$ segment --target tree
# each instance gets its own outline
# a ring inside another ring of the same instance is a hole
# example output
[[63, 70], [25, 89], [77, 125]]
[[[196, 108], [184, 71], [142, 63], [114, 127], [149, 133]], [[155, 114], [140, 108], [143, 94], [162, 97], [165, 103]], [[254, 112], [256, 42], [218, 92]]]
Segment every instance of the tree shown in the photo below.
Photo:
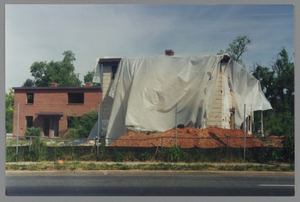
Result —
[[74, 72], [75, 68], [72, 62], [76, 60], [75, 58], [75, 54], [71, 51], [66, 51], [62, 54], [64, 55], [63, 61], [55, 61], [57, 62], [52, 61], [48, 63], [45, 61], [35, 62], [31, 65], [30, 70], [31, 74], [34, 78], [34, 84], [38, 87], [47, 87], [51, 85], [51, 83], [57, 83], [59, 87], [60, 86], [63, 87], [67, 86], [72, 87], [80, 86], [82, 82], [79, 80], [78, 76]]
[[253, 72], [252, 70], [252, 75], [260, 81], [261, 87], [267, 99], [268, 99], [272, 106], [276, 105], [277, 101], [276, 100], [276, 93], [275, 82], [276, 84], [275, 77], [275, 73], [270, 68], [266, 67], [262, 67], [261, 65], [257, 64], [256, 63]]
[[249, 37], [245, 36], [237, 36], [235, 40], [233, 40], [233, 42], [229, 44], [229, 49], [228, 47], [225, 51], [221, 50], [216, 54], [220, 55], [226, 53], [228, 53], [231, 58], [235, 61], [241, 65], [245, 68], [245, 66], [241, 58], [243, 54], [244, 53], [248, 51], [247, 45], [251, 44], [252, 40]]
[[71, 50], [67, 51], [64, 51], [63, 55], [64, 55], [63, 63], [64, 62], [66, 62], [71, 63], [76, 60], [75, 55]]
[[22, 87], [33, 87], [35, 84], [33, 80], [28, 78], [23, 84]]
[[12, 89], [10, 87], [9, 89], [9, 93], [5, 93], [5, 129], [6, 133], [12, 133], [13, 131], [13, 124], [14, 106], [14, 94]]
[[91, 82], [92, 84], [92, 86], [100, 86], [100, 84], [99, 83], [92, 83], [92, 81], [95, 73], [93, 72], [95, 71], [88, 71], [88, 72], [84, 77], [84, 83], [89, 82]]
[[[260, 81], [262, 89], [265, 93], [266, 98], [268, 99], [274, 109], [263, 113], [266, 129], [271, 131], [272, 134], [277, 135], [286, 135], [294, 133], [294, 63], [290, 62], [288, 55], [284, 47], [280, 51], [278, 55], [273, 60], [271, 68], [266, 67], [262, 67], [258, 65], [254, 68], [253, 75], [255, 77]], [[254, 116], [255, 122], [259, 122], [260, 116], [257, 112]]]

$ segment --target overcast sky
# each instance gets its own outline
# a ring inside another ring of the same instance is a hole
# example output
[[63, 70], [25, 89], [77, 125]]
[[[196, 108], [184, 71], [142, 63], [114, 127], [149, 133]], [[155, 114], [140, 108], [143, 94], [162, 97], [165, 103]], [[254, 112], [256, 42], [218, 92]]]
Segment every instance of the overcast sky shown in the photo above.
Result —
[[80, 73], [80, 78], [83, 82], [83, 77], [88, 71], [92, 71], [95, 59], [99, 57], [112, 57], [116, 56], [133, 57], [144, 57], [162, 55], [165, 49], [173, 49], [176, 55], [186, 56], [191, 55], [214, 55], [221, 50], [225, 50], [232, 41], [239, 35], [246, 35], [252, 39], [252, 44], [248, 46], [249, 51], [244, 54], [242, 58], [248, 69], [255, 61], [264, 66], [268, 65], [284, 45], [291, 58], [294, 52], [294, 7], [290, 5], [31, 5], [7, 5], [5, 7], [5, 39], [6, 93], [8, 88], [20, 87], [28, 77], [32, 79], [30, 72], [30, 67], [34, 61], [61, 61], [63, 57], [62, 53], [67, 50], [74, 52], [76, 59], [74, 63], [76, 73]]

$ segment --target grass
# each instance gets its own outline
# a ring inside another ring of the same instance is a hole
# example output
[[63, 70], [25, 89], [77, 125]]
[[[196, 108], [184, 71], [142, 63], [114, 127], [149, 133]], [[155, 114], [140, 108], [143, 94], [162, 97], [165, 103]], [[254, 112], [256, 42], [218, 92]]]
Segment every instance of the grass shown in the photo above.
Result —
[[101, 163], [103, 164], [91, 163], [67, 162], [63, 164], [59, 164], [57, 161], [52, 163], [41, 163], [26, 165], [28, 164], [16, 164], [6, 165], [6, 170], [72, 170], [70, 171], [77, 170], [133, 170], [131, 169], [138, 170], [160, 170], [165, 171], [169, 170], [182, 171], [294, 171], [294, 165], [292, 164], [288, 166], [276, 165], [230, 165], [222, 165], [200, 164], [172, 164], [168, 163], [148, 164], [143, 164], [143, 163], [136, 165], [122, 164], [118, 163], [112, 164]]
[[[96, 148], [79, 146], [53, 146], [44, 144], [40, 144], [43, 146], [37, 147], [31, 147], [31, 149], [27, 146], [19, 147], [19, 151], [17, 155], [15, 146], [6, 146], [6, 162], [27, 161], [55, 161], [59, 160], [70, 161], [111, 161], [118, 162], [129, 161], [136, 162], [134, 161], [149, 162], [174, 162], [197, 163], [243, 163], [243, 149], [227, 148], [229, 149], [223, 148], [207, 149], [199, 148], [183, 149], [179, 147], [173, 147], [160, 149], [156, 148], [121, 148], [115, 147], [115, 148], [100, 146], [99, 157], [96, 153]], [[274, 153], [279, 153], [278, 148], [254, 148], [246, 150], [246, 159], [248, 163], [264, 163], [264, 164], [272, 162], [289, 162], [293, 163], [293, 161], [282, 160], [274, 157]], [[14, 140], [8, 140], [6, 145], [11, 145], [17, 141]], [[55, 140], [43, 139], [41, 141], [45, 143], [48, 141], [53, 141]], [[244, 168], [236, 167], [231, 169], [240, 170]], [[21, 140], [24, 141], [22, 145], [27, 144], [28, 140]], [[62, 142], [58, 138], [55, 142]], [[60, 170], [64, 167], [57, 166]], [[221, 168], [221, 170], [225, 170], [225, 168]], [[76, 169], [74, 166], [73, 170]]]

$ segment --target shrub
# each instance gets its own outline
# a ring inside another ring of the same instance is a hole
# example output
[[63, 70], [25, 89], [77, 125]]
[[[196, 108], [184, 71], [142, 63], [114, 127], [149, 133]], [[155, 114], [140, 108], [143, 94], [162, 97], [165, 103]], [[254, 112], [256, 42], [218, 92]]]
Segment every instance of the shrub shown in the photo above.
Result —
[[175, 162], [179, 162], [182, 159], [186, 157], [187, 153], [183, 151], [180, 147], [176, 146], [169, 148], [166, 153], [167, 157], [167, 161]]
[[77, 129], [69, 129], [69, 133], [64, 137], [67, 139], [79, 139], [79, 134]]
[[[95, 123], [97, 122], [98, 118], [96, 110], [93, 110], [88, 113], [81, 115], [83, 116], [77, 117], [74, 116], [72, 121], [71, 126], [72, 129], [76, 129], [78, 132], [78, 138], [87, 138]], [[75, 115], [77, 114], [72, 114]], [[72, 137], [73, 139], [73, 136]]]
[[41, 134], [42, 128], [38, 127], [39, 128], [31, 127], [29, 129], [28, 127], [25, 133], [25, 136], [32, 136], [39, 137]]
[[294, 154], [295, 150], [294, 145], [294, 134], [288, 134], [287, 136], [286, 134], [283, 140], [283, 154], [286, 160], [290, 163], [294, 163]]
[[119, 152], [115, 152], [113, 160], [116, 162], [122, 162], [123, 161], [123, 157], [121, 153]]
[[145, 161], [150, 159], [151, 157], [151, 155], [147, 152], [143, 153], [140, 155], [140, 157], [141, 161]]

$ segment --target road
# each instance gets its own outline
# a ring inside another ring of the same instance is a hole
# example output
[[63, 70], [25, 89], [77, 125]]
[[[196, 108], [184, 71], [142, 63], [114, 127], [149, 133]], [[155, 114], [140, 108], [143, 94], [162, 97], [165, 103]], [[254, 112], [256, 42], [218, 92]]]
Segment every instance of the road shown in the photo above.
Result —
[[294, 196], [294, 176], [254, 175], [246, 175], [211, 174], [183, 175], [179, 174], [173, 175], [157, 175], [153, 174], [141, 174], [121, 175], [117, 174], [107, 175], [20, 175], [6, 175], [6, 187], [8, 196]]

